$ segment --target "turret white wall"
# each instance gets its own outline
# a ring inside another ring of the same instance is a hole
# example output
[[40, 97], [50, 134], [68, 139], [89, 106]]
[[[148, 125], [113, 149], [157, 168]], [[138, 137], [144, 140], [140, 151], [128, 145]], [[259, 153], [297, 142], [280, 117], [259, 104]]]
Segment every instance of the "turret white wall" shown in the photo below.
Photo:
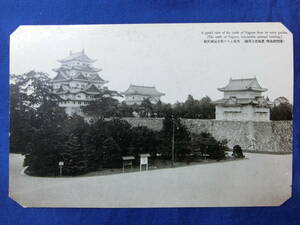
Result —
[[265, 107], [258, 107], [251, 105], [240, 106], [230, 107], [225, 107], [220, 105], [216, 105], [216, 120], [229, 121], [269, 121], [270, 119], [270, 109]]
[[150, 101], [152, 104], [156, 104], [160, 99], [159, 97], [151, 97], [149, 98], [149, 96], [137, 95], [127, 95], [126, 97], [125, 95], [125, 100], [126, 104], [130, 105], [137, 104], [141, 104], [143, 100], [148, 99], [148, 97]]
[[233, 92], [231, 91], [227, 91], [229, 92], [224, 92], [224, 98], [227, 99], [231, 97], [242, 98], [252, 98], [250, 99], [260, 96], [262, 96], [261, 92], [246, 91], [242, 91], [238, 92], [237, 91]]

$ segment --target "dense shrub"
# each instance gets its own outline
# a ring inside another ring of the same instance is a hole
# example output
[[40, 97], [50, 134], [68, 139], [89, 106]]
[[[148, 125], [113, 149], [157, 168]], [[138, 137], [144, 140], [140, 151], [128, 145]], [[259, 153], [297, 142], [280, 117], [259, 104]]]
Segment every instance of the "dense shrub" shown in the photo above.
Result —
[[233, 148], [233, 154], [232, 155], [236, 158], [244, 158], [245, 156], [243, 154], [242, 149], [239, 145], [235, 145]]
[[200, 153], [200, 155], [207, 155], [211, 159], [220, 160], [226, 158], [225, 152], [227, 149], [227, 145], [226, 147], [227, 141], [225, 140], [221, 141], [217, 141], [210, 133], [202, 132], [200, 135], [194, 134], [192, 140], [191, 146], [192, 144], [192, 148], [196, 153]]

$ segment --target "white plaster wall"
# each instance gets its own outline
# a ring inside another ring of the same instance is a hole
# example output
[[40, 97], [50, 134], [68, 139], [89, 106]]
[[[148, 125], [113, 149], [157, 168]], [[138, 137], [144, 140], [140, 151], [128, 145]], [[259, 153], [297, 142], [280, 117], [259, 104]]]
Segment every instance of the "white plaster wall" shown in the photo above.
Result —
[[94, 84], [98, 89], [102, 89], [104, 85], [103, 84], [95, 83]]
[[82, 111], [80, 107], [81, 106], [76, 106], [74, 107], [65, 107], [65, 111], [68, 116], [71, 116], [75, 114], [77, 115], [84, 116]]
[[54, 83], [52, 86], [54, 90], [56, 90], [60, 88], [60, 83]]
[[[126, 104], [130, 105], [137, 104], [141, 104], [141, 102], [145, 99], [149, 98], [149, 96], [135, 95], [134, 96], [130, 95], [129, 96], [125, 96], [125, 100]], [[156, 97], [157, 98], [152, 98], [152, 97], [149, 99], [152, 104], [156, 104], [158, 102], [160, 98]]]
[[216, 120], [229, 121], [269, 121], [270, 119], [270, 109], [266, 108], [257, 108], [251, 105], [244, 106], [240, 107], [225, 107], [218, 105], [217, 104], [216, 109]]
[[78, 81], [71, 81], [69, 84], [71, 88], [81, 89], [85, 87], [86, 83], [87, 82], [82, 81], [84, 82]]
[[87, 103], [83, 102], [80, 103], [82, 104], [78, 104], [78, 101], [64, 101], [66, 102], [61, 102], [60, 101], [59, 106], [68, 109], [66, 108], [71, 108], [83, 106], [87, 105]]
[[83, 93], [79, 93], [75, 95], [75, 99], [80, 100], [86, 100], [86, 95]]
[[254, 98], [258, 96], [262, 96], [261, 93], [261, 92], [246, 91], [242, 91], [240, 92], [224, 92], [224, 98], [227, 99], [233, 96], [233, 97], [242, 98]]

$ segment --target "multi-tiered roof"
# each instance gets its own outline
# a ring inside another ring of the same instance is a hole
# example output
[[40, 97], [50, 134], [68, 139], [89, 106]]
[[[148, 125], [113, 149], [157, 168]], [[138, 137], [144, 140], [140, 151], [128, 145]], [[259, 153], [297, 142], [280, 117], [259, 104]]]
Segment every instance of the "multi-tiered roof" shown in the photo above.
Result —
[[80, 61], [88, 63], [93, 63], [97, 60], [93, 60], [88, 57], [85, 53], [83, 49], [81, 52], [74, 53], [71, 51], [70, 50], [70, 54], [69, 56], [64, 58], [60, 60], [58, 60], [58, 62], [63, 63], [69, 62], [72, 61]]
[[[101, 69], [96, 68], [91, 65], [97, 60], [93, 60], [87, 56], [83, 50], [75, 53], [70, 52], [69, 56], [57, 61], [61, 63], [61, 65], [59, 68], [53, 69], [57, 74], [52, 81], [53, 84], [60, 84], [59, 88], [54, 92], [59, 93], [67, 93], [86, 92], [94, 92], [92, 93], [100, 92], [99, 87], [107, 82], [100, 77], [98, 73]], [[70, 81], [75, 81], [80, 82], [85, 84], [83, 88], [78, 88], [75, 90], [70, 87]], [[89, 91], [92, 86], [93, 90]]]
[[[230, 93], [230, 97], [225, 97], [221, 99], [214, 102], [216, 104], [225, 106], [246, 105], [255, 105], [268, 106], [272, 104], [271, 102], [266, 100], [260, 93], [267, 91], [267, 89], [261, 87], [256, 78], [255, 76], [255, 78], [239, 79], [232, 79], [231, 77], [229, 82], [226, 86], [222, 88], [218, 88], [219, 91], [226, 93]], [[239, 97], [239, 93], [244, 93], [242, 92], [247, 92], [258, 93], [256, 94], [250, 95], [247, 97]]]

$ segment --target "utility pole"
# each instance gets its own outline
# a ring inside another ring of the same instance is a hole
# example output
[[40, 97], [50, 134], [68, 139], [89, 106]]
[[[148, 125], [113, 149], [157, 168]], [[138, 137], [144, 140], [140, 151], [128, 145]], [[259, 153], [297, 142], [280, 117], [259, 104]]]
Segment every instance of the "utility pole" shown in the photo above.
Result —
[[173, 114], [172, 116], [172, 126], [173, 124], [172, 131], [172, 167], [174, 167], [175, 157], [175, 153], [174, 146], [175, 142], [174, 144], [175, 140], [174, 141], [175, 137], [175, 119]]

